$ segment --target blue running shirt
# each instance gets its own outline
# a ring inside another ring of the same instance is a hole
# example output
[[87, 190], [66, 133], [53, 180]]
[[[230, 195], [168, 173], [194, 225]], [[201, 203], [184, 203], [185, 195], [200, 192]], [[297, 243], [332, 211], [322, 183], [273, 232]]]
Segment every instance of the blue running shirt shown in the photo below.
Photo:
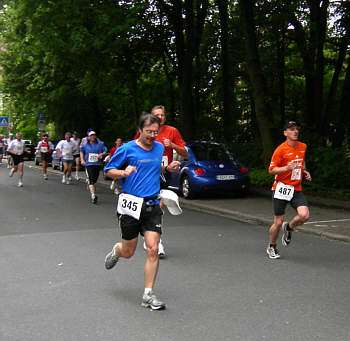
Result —
[[149, 151], [145, 150], [136, 144], [135, 139], [119, 147], [112, 157], [109, 163], [104, 167], [104, 173], [111, 169], [125, 169], [128, 165], [136, 167], [137, 172], [125, 178], [119, 179], [122, 188], [125, 193], [144, 198], [147, 197], [153, 197], [158, 195], [160, 190], [160, 182], [161, 164], [164, 148], [162, 144], [158, 142], [154, 142], [151, 150]]

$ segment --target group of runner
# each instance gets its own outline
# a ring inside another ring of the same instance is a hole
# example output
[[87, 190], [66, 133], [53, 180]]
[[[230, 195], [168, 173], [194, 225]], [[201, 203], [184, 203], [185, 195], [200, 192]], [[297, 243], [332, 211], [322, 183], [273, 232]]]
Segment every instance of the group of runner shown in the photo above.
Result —
[[[173, 192], [161, 190], [161, 178], [167, 180], [167, 173], [179, 171], [180, 163], [173, 160], [173, 149], [182, 156], [187, 156], [185, 143], [177, 129], [165, 124], [166, 118], [164, 106], [155, 106], [149, 114], [143, 114], [140, 118], [137, 133], [134, 140], [124, 144], [118, 138], [106, 159], [107, 163], [103, 171], [118, 185], [117, 209], [121, 238], [105, 257], [105, 268], [111, 270], [121, 258], [131, 258], [135, 252], [139, 234], [143, 236], [146, 250], [146, 259], [144, 267], [144, 291], [141, 304], [154, 310], [164, 309], [166, 305], [154, 295], [153, 290], [159, 266], [159, 256], [165, 253], [161, 243], [162, 225], [162, 200], [169, 205], [169, 211], [174, 214], [182, 213], [176, 197], [172, 197]], [[280, 255], [276, 245], [278, 236], [282, 228], [282, 246], [290, 246], [293, 229], [309, 220], [309, 208], [301, 186], [303, 178], [311, 182], [311, 175], [306, 169], [305, 158], [307, 146], [298, 141], [299, 128], [296, 122], [288, 121], [282, 131], [286, 139], [273, 153], [268, 172], [276, 176], [272, 187], [273, 199], [274, 221], [269, 230], [269, 241], [266, 251], [269, 259], [279, 259]], [[73, 159], [85, 166], [92, 203], [98, 202], [94, 186], [97, 181], [101, 162], [107, 153], [106, 147], [97, 137], [91, 129], [82, 141], [66, 132], [65, 139], [59, 142], [56, 149], [64, 163], [63, 183], [69, 183]], [[16, 140], [10, 143], [8, 150], [14, 159], [14, 166], [11, 170], [10, 176], [19, 169], [19, 186], [23, 186], [22, 180], [23, 172], [23, 147], [20, 134], [16, 134]], [[37, 148], [42, 154], [49, 153], [52, 147], [44, 135]], [[285, 222], [285, 210], [288, 203], [296, 210], [296, 215], [290, 222]], [[46, 166], [43, 165], [44, 178], [47, 179]]]

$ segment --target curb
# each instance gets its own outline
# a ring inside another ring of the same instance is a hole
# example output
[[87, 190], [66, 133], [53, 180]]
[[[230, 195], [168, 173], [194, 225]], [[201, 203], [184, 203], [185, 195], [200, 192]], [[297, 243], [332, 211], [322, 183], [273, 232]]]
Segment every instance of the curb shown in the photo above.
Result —
[[[190, 209], [202, 212], [225, 217], [231, 219], [249, 223], [254, 223], [258, 225], [263, 226], [267, 228], [271, 225], [271, 220], [269, 220], [252, 215], [246, 214], [241, 212], [223, 209], [213, 207], [201, 204], [195, 203], [191, 203], [181, 198], [180, 199], [181, 206]], [[324, 239], [337, 241], [346, 243], [350, 243], [350, 236], [343, 235], [337, 233], [320, 231], [320, 230], [307, 227], [306, 225], [296, 228], [296, 232], [298, 232], [316, 236]]]
[[[268, 228], [271, 224], [271, 220], [266, 219], [255, 216], [237, 211], [229, 210], [198, 203], [195, 203], [185, 199], [179, 198], [182, 207], [193, 210], [214, 215], [218, 215], [231, 219], [253, 224], [256, 224]], [[327, 231], [321, 231], [317, 229], [304, 225], [297, 228], [295, 232], [298, 232], [316, 236], [324, 239], [337, 241], [346, 243], [350, 243], [350, 236], [340, 234]], [[58, 170], [48, 169], [47, 168], [47, 172], [61, 177], [62, 172]], [[43, 169], [40, 166], [32, 165], [27, 165], [26, 167], [37, 170]], [[110, 184], [99, 181], [98, 180], [98, 184], [104, 187], [108, 188]], [[259, 194], [263, 196], [267, 196], [260, 192], [256, 192], [252, 191], [256, 194]], [[81, 178], [78, 180], [81, 182], [85, 182], [85, 179]], [[327, 207], [334, 208], [340, 208], [338, 207], [332, 207], [331, 205]], [[340, 207], [343, 209], [345, 207]]]

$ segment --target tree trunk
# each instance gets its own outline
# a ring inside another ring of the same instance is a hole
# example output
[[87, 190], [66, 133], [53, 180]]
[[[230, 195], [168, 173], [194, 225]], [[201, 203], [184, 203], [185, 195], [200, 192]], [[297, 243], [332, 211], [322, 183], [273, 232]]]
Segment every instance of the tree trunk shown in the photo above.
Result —
[[267, 97], [267, 93], [266, 82], [261, 68], [257, 45], [257, 41], [255, 33], [255, 28], [253, 14], [253, 4], [251, 0], [239, 0], [240, 8], [240, 14], [243, 30], [245, 37], [245, 45], [247, 69], [253, 92], [253, 96], [256, 113], [256, 119], [260, 134], [263, 148], [263, 158], [266, 165], [267, 165], [273, 152], [271, 132], [269, 122], [269, 113], [271, 112], [265, 100]]
[[340, 105], [339, 113], [336, 125], [336, 132], [333, 141], [333, 148], [341, 147], [344, 141], [346, 133], [348, 123], [348, 119], [350, 103], [350, 95], [349, 97], [350, 91], [350, 55], [348, 59], [346, 74], [345, 77]]
[[233, 92], [232, 71], [232, 67], [228, 44], [228, 0], [216, 0], [219, 10], [220, 21], [221, 37], [221, 68], [222, 78], [223, 100], [223, 111], [222, 116], [223, 118], [224, 136], [225, 141], [232, 141], [233, 137], [233, 128], [234, 124], [233, 113]]

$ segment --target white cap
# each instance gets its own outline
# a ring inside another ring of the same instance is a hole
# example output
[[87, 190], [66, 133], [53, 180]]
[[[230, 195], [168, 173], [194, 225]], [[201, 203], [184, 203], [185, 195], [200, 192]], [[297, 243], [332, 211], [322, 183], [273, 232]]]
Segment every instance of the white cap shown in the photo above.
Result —
[[159, 197], [162, 201], [167, 207], [169, 211], [172, 215], [178, 215], [182, 213], [182, 210], [179, 204], [179, 200], [178, 195], [174, 192], [170, 190], [161, 190], [159, 196]]
[[88, 136], [95, 135], [96, 135], [96, 132], [94, 131], [90, 131], [88, 134]]

